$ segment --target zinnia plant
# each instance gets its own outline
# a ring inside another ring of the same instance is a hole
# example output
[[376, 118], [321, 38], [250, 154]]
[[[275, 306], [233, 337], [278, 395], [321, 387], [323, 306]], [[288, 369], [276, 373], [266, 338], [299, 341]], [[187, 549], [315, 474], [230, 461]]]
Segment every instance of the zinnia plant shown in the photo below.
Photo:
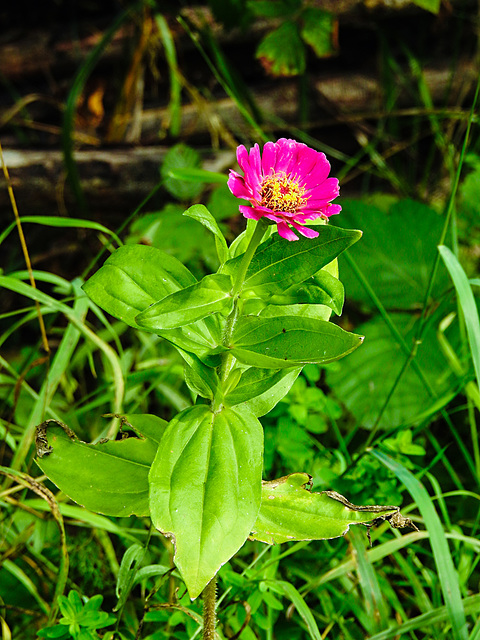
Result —
[[340, 205], [330, 203], [339, 194], [338, 181], [329, 177], [330, 166], [324, 155], [291, 139], [266, 143], [261, 155], [257, 144], [249, 152], [241, 145], [236, 155], [244, 176], [232, 171], [228, 183], [234, 194], [251, 202], [239, 208], [249, 220], [246, 230], [229, 247], [216, 221], [205, 207], [197, 204], [184, 212], [215, 235], [220, 268], [199, 281], [179, 260], [154, 247], [142, 245], [120, 246], [84, 285], [85, 293], [102, 309], [136, 329], [157, 334], [176, 348], [185, 363], [185, 381], [192, 393], [192, 404], [168, 422], [151, 415], [118, 415], [117, 429], [129, 428], [125, 436], [89, 446], [79, 441], [67, 426], [50, 420], [37, 429], [38, 464], [51, 480], [72, 499], [90, 510], [112, 516], [150, 516], [156, 529], [173, 540], [175, 551], [174, 561], [192, 599], [205, 592], [205, 638], [213, 638], [216, 574], [249, 538], [270, 544], [296, 540], [326, 539], [343, 535], [352, 524], [387, 518], [397, 527], [406, 524], [394, 506], [357, 507], [335, 492], [311, 493], [308, 473], [301, 471], [276, 480], [262, 481], [263, 432], [259, 417], [265, 415], [286, 395], [305, 364], [335, 362], [361, 345], [363, 338], [329, 322], [332, 311], [341, 314], [344, 293], [336, 268], [336, 257], [361, 237], [361, 232], [322, 224], [314, 231], [303, 224], [339, 213]]

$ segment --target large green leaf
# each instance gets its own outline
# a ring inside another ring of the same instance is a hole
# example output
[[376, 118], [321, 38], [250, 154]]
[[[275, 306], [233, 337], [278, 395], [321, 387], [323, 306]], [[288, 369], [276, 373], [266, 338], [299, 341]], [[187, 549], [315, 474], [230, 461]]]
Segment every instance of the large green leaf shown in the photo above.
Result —
[[[355, 506], [338, 493], [331, 491], [313, 493], [307, 488], [311, 477], [305, 473], [295, 473], [273, 481], [263, 482], [261, 507], [250, 538], [270, 544], [299, 540], [329, 539], [345, 535], [352, 524], [369, 523], [379, 518], [388, 519], [392, 516], [400, 517], [399, 508], [395, 506]], [[409, 521], [398, 520], [406, 527]]]
[[267, 71], [275, 76], [289, 76], [301, 74], [305, 70], [306, 58], [305, 48], [302, 41], [296, 23], [289, 21], [285, 21], [276, 29], [267, 34], [260, 43], [257, 49], [256, 56]]
[[274, 295], [268, 300], [269, 304], [289, 305], [298, 304], [320, 304], [325, 305], [334, 311], [337, 315], [341, 315], [344, 301], [344, 288], [341, 282], [336, 278], [326, 271], [320, 270], [319, 272], [304, 282], [293, 286], [282, 293]]
[[173, 293], [152, 305], [136, 316], [135, 320], [140, 327], [158, 332], [165, 329], [173, 329], [187, 325], [202, 319], [214, 313], [220, 312], [225, 316], [230, 312], [233, 305], [233, 299], [230, 293], [232, 286], [231, 276], [222, 274], [206, 275], [201, 281], [174, 293]]
[[303, 318], [310, 318], [314, 320], [318, 320], [328, 322], [331, 316], [331, 308], [325, 305], [319, 304], [298, 304], [294, 305], [269, 305], [261, 309], [258, 313], [259, 316], [266, 318], [270, 318], [286, 316], [293, 316]]
[[303, 23], [301, 34], [302, 39], [312, 47], [318, 57], [328, 57], [335, 53], [337, 48], [338, 20], [334, 14], [321, 8], [309, 7], [304, 10], [301, 15]]
[[302, 369], [301, 367], [290, 370], [286, 369], [277, 370], [261, 369], [251, 367], [243, 372], [239, 382], [235, 388], [226, 396], [225, 401], [227, 405], [232, 406], [242, 405], [240, 407], [247, 407], [255, 416], [260, 417], [266, 414], [273, 409], [276, 405], [289, 391]]
[[240, 362], [261, 368], [287, 368], [312, 363], [322, 364], [336, 360], [346, 355], [362, 344], [363, 337], [343, 330], [332, 323], [305, 317], [294, 316], [266, 317], [250, 316], [240, 318], [236, 326], [232, 337], [231, 352]]
[[229, 256], [229, 253], [225, 238], [216, 220], [207, 208], [204, 205], [198, 204], [191, 207], [182, 214], [200, 222], [205, 228], [206, 228], [214, 234], [215, 238], [218, 257], [221, 264], [225, 263]]
[[184, 361], [185, 365], [184, 374], [186, 383], [192, 393], [197, 394], [204, 398], [212, 400], [218, 389], [219, 383], [219, 379], [215, 369], [210, 368], [200, 361], [194, 354], [187, 352], [182, 349], [177, 347], [178, 350]]
[[[379, 318], [374, 318], [358, 328], [366, 337], [363, 347], [344, 361], [338, 368], [327, 371], [327, 382], [333, 389], [335, 393], [354, 415], [358, 423], [367, 428], [372, 427], [388, 395], [391, 391], [399, 373], [407, 357], [383, 320]], [[431, 329], [426, 331], [416, 356], [415, 363], [432, 387], [434, 396], [430, 395], [413, 366], [409, 367], [397, 384], [381, 419], [380, 426], [385, 427], [416, 423], [428, 407], [432, 407], [444, 393], [450, 395], [457, 385], [446, 360], [438, 346], [435, 330], [441, 316], [437, 316], [437, 323], [433, 317]], [[391, 318], [409, 346], [415, 334], [415, 317], [405, 314], [396, 314]]]
[[[444, 222], [442, 217], [424, 204], [410, 200], [395, 201], [391, 196], [377, 197], [370, 201], [342, 200], [342, 214], [337, 223], [348, 226], [361, 225], [365, 237], [349, 253], [377, 296], [385, 307], [393, 310], [419, 308], [423, 303]], [[350, 300], [358, 300], [370, 307], [373, 303], [358, 277], [354, 272], [347, 259], [340, 257], [340, 272]], [[448, 280], [445, 268], [441, 264], [432, 292], [433, 297], [440, 295], [448, 286]]]
[[196, 279], [184, 265], [175, 258], [156, 248], [144, 245], [128, 245], [119, 248], [109, 257], [105, 263], [83, 286], [84, 291], [99, 306], [113, 316], [136, 328], [140, 328], [135, 319], [138, 314], [154, 303], [177, 291], [196, 283]]
[[263, 434], [261, 425], [252, 414], [229, 408], [214, 414], [206, 404], [187, 408], [171, 421], [166, 431], [149, 475], [151, 517], [156, 528], [173, 539], [176, 549], [175, 562], [182, 574], [191, 597], [196, 598], [223, 564], [243, 545], [255, 521], [260, 506]]
[[[267, 289], [270, 294], [282, 294], [291, 287], [307, 280], [332, 261], [347, 248], [359, 240], [362, 235], [361, 231], [349, 229], [342, 229], [329, 225], [318, 225], [319, 237], [311, 239], [301, 237], [297, 242], [289, 242], [275, 234], [260, 245], [251, 262], [247, 272], [243, 288], [246, 290], [259, 288], [260, 292]], [[234, 275], [243, 256], [238, 256], [225, 264], [223, 272]]]
[[223, 326], [219, 315], [212, 315], [203, 319], [185, 326], [174, 329], [157, 330], [156, 333], [169, 341], [177, 347], [196, 355], [203, 363], [210, 367], [217, 367], [220, 363], [220, 357], [218, 354], [226, 350], [221, 344]]
[[204, 185], [200, 182], [192, 182], [174, 177], [175, 170], [181, 169], [200, 168], [201, 161], [200, 156], [196, 150], [182, 143], [180, 143], [171, 147], [165, 157], [161, 169], [161, 174], [165, 188], [176, 198], [182, 201], [191, 199], [200, 194]]
[[148, 474], [167, 423], [154, 415], [132, 414], [124, 416], [124, 421], [134, 428], [136, 435], [119, 440], [88, 444], [79, 440], [71, 430], [54, 422], [44, 423], [37, 428], [37, 445], [39, 456], [36, 461], [43, 472], [72, 500], [92, 511], [106, 515], [122, 517], [133, 515], [144, 516], [149, 514], [148, 491]]
[[116, 250], [99, 270], [83, 285], [83, 289], [92, 300], [111, 315], [135, 328], [158, 333], [175, 345], [187, 351], [196, 353], [200, 359], [210, 366], [218, 366], [219, 360], [214, 353], [219, 347], [222, 331], [218, 320], [213, 317], [191, 323], [187, 327], [183, 327], [159, 331], [142, 327], [135, 321], [138, 315], [152, 305], [174, 293], [196, 284], [196, 279], [191, 273], [179, 260], [156, 248], [144, 245], [127, 245]]

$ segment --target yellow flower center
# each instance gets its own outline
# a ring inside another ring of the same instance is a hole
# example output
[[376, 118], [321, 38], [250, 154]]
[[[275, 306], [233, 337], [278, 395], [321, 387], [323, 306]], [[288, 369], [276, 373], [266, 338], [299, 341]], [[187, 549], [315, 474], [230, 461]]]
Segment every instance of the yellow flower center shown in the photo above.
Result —
[[262, 184], [261, 191], [261, 204], [275, 212], [281, 212], [296, 213], [300, 208], [306, 204], [307, 198], [303, 197], [305, 193], [305, 188], [300, 186], [298, 182], [283, 173], [265, 177]]

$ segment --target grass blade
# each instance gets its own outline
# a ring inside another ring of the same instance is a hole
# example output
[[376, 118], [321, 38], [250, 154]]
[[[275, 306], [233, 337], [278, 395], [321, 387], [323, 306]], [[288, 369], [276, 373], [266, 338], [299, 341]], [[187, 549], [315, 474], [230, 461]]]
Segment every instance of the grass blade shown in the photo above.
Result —
[[[449, 617], [449, 613], [446, 606], [442, 606], [431, 611], [412, 618], [398, 626], [394, 627], [370, 637], [369, 640], [388, 640], [403, 637], [410, 631], [416, 631], [425, 627], [432, 627], [432, 625], [447, 621]], [[462, 601], [466, 612], [472, 615], [479, 614], [480, 610], [480, 596], [477, 594], [467, 597]], [[471, 636], [470, 640], [479, 640], [480, 636], [478, 632], [476, 636]], [[477, 632], [479, 627], [476, 625]]]
[[456, 257], [448, 247], [441, 245], [438, 249], [453, 282], [456, 290], [464, 317], [470, 347], [478, 386], [480, 387], [480, 323], [478, 311], [470, 284], [468, 278]]
[[[459, 586], [458, 578], [442, 525], [430, 497], [422, 484], [403, 466], [382, 452], [373, 450], [370, 453], [395, 474], [403, 483], [416, 503], [422, 515], [429, 534], [434, 557], [448, 615], [452, 628], [452, 639], [457, 640], [468, 640], [468, 635], [464, 609]], [[391, 637], [378, 634], [378, 640], [382, 637]]]
[[[64, 228], [79, 228], [90, 229], [98, 231], [112, 237], [117, 242], [118, 246], [122, 246], [122, 242], [115, 233], [103, 225], [94, 221], [74, 218], [70, 218], [55, 216], [22, 216], [19, 220], [23, 223], [33, 223], [40, 224], [44, 226]], [[0, 235], [0, 244], [2, 244], [5, 239], [16, 226], [16, 222], [12, 222]]]
[[296, 588], [291, 583], [284, 581], [277, 580], [273, 581], [267, 581], [267, 583], [273, 590], [278, 592], [289, 598], [306, 625], [310, 636], [314, 640], [321, 640], [321, 636], [316, 622], [310, 609]]

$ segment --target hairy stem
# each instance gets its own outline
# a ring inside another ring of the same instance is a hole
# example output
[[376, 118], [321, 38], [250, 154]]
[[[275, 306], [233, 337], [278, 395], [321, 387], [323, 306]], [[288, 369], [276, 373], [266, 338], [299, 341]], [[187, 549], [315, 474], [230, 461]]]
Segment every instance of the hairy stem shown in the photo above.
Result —
[[216, 585], [217, 579], [215, 575], [207, 585], [203, 592], [203, 620], [204, 624], [203, 629], [203, 640], [214, 640], [215, 636], [216, 616]]

